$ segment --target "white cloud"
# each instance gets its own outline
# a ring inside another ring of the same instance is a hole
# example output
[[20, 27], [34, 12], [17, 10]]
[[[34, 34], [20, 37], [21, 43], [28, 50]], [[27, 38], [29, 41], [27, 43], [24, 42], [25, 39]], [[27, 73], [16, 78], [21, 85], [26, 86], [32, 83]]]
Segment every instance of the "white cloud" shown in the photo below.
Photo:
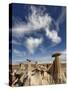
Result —
[[46, 36], [50, 39], [51, 39], [52, 42], [57, 44], [58, 43], [62, 42], [61, 41], [61, 39], [58, 35], [58, 32], [55, 30], [50, 31], [49, 29], [44, 30], [46, 31]]
[[64, 50], [60, 52], [62, 54], [60, 55], [65, 55], [66, 57], [67, 53], [66, 50]]
[[61, 54], [61, 59], [64, 63], [66, 60], [66, 55], [67, 57], [66, 50], [64, 50], [60, 52]]
[[[18, 38], [18, 35], [23, 35], [21, 34], [28, 33], [34, 31], [40, 30], [42, 27], [44, 29], [46, 34], [44, 34], [48, 37], [47, 38], [51, 39], [52, 42], [57, 44], [61, 42], [61, 39], [58, 35], [58, 34], [57, 30], [52, 30], [52, 32], [49, 28], [51, 27], [52, 21], [54, 21], [52, 17], [47, 13], [41, 15], [41, 11], [38, 9], [34, 7], [31, 7], [31, 15], [30, 13], [27, 19], [29, 21], [27, 23], [21, 22], [19, 24], [19, 22], [16, 24], [15, 25], [12, 29], [13, 33], [15, 33], [17, 36]], [[58, 25], [54, 22], [57, 27], [58, 29]], [[42, 11], [43, 11], [43, 10], [42, 9]], [[39, 11], [40, 11], [40, 12], [39, 13]]]
[[40, 10], [34, 7], [31, 7], [32, 14], [30, 15], [28, 21], [29, 19], [30, 24], [32, 27], [32, 29], [37, 30], [38, 29], [39, 30], [41, 28], [49, 27], [49, 25], [50, 25], [52, 20], [51, 16], [48, 15], [48, 13], [46, 13], [43, 15], [41, 15], [41, 10], [39, 13], [38, 10]]
[[21, 53], [17, 50], [15, 49], [12, 49], [13, 53], [17, 54]]
[[35, 49], [43, 42], [43, 39], [41, 38], [33, 38], [31, 37], [27, 39], [26, 42], [26, 46], [28, 50], [30, 53], [34, 53]]
[[37, 12], [40, 10], [35, 8], [36, 7], [31, 7], [31, 13], [32, 11], [31, 15], [28, 16], [28, 22], [27, 23], [21, 22], [16, 23], [14, 27], [12, 29], [13, 33], [20, 34], [29, 32], [33, 31], [40, 30], [40, 28], [45, 28], [50, 26], [48, 25], [50, 25], [52, 20], [51, 16], [47, 15], [49, 14], [47, 13], [43, 15], [41, 15], [41, 12]]
[[[26, 52], [24, 51], [20, 51], [16, 49], [13, 48], [12, 51], [14, 52], [12, 54], [14, 54], [19, 57], [25, 56], [26, 54]], [[14, 55], [12, 55], [12, 56], [13, 56]]]
[[64, 21], [66, 13], [66, 8], [64, 6], [61, 11], [61, 13], [59, 17], [56, 22], [57, 22], [58, 25], [62, 23]]
[[13, 44], [20, 45], [21, 45], [21, 43], [16, 41], [17, 40], [12, 40], [11, 44], [12, 42], [12, 46]]

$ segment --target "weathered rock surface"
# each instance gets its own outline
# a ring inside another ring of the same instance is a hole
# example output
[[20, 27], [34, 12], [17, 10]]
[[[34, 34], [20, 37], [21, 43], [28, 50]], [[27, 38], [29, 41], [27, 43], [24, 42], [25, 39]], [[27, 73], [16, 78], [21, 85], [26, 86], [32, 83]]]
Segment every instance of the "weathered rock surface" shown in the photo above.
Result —
[[42, 85], [55, 84], [59, 84], [67, 82], [66, 81], [65, 71], [64, 73], [61, 67], [61, 63], [59, 58], [60, 54], [58, 53], [51, 56], [56, 58], [55, 59], [52, 64], [47, 67], [44, 65], [43, 64], [41, 65], [37, 63], [33, 63], [29, 60], [28, 59], [26, 64], [23, 64], [23, 63], [19, 65], [19, 69], [13, 71], [11, 75], [12, 75], [12, 82], [11, 86], [25, 86], [38, 85]]

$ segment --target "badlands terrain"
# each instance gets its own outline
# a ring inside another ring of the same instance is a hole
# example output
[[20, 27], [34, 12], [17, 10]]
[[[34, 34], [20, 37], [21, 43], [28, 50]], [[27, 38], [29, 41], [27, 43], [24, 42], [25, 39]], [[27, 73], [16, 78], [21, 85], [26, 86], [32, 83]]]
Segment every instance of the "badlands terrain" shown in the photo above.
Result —
[[27, 59], [26, 62], [21, 63], [14, 65], [16, 64], [12, 65], [9, 65], [9, 85], [12, 86], [16, 86], [14, 87], [19, 86], [25, 86], [40, 85], [46, 85], [57, 84], [61, 84], [66, 83], [66, 63], [62, 63], [59, 58], [60, 53], [59, 55], [59, 53], [55, 55], [57, 55], [59, 56], [56, 56], [56, 58], [54, 54], [53, 57], [55, 57], [55, 60], [51, 63], [43, 63], [39, 64], [38, 62], [32, 62], [31, 60]]

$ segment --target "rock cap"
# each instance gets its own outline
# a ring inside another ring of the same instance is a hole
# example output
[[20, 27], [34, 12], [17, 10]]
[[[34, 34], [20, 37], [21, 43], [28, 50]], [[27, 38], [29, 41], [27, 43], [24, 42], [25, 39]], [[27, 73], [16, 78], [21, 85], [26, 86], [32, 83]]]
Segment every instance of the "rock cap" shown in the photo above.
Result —
[[56, 53], [51, 56], [53, 57], [60, 56], [62, 54], [60, 53]]

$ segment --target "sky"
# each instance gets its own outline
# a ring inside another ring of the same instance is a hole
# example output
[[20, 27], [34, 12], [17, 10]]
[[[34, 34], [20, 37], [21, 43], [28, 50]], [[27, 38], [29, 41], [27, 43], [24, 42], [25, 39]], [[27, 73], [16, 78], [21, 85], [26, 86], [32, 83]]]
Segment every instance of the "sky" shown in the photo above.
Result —
[[[27, 60], [25, 59], [29, 59], [33, 61], [44, 62], [51, 62], [53, 61], [52, 54], [58, 52], [59, 52], [61, 53], [61, 57], [63, 61], [65, 61], [66, 53], [66, 7], [62, 6], [56, 6], [40, 5], [23, 4], [19, 4], [13, 3], [12, 6], [12, 14], [10, 18], [12, 18], [12, 28], [10, 24], [9, 26], [10, 30], [9, 28], [10, 35], [12, 32], [12, 39], [9, 39], [9, 45], [12, 45], [12, 51], [10, 47], [9, 50], [10, 61], [12, 60], [12, 63], [19, 63], [25, 61]], [[12, 54], [12, 58], [11, 57]]]

